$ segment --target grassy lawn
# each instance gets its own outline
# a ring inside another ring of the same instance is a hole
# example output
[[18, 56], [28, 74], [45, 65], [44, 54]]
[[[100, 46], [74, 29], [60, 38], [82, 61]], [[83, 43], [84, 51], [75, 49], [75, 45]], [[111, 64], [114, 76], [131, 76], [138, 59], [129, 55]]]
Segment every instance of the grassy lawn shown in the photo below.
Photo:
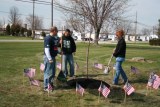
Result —
[[[148, 96], [146, 96], [146, 85], [150, 71], [154, 71], [158, 74], [160, 74], [160, 47], [153, 47], [143, 44], [146, 46], [140, 46], [137, 44], [127, 45], [127, 55], [126, 60], [123, 65], [124, 69], [125, 70], [132, 85], [135, 87], [136, 91], [133, 95], [127, 97], [127, 102], [125, 103], [123, 102], [124, 98], [124, 93], [122, 89], [123, 85], [118, 86], [120, 87], [111, 86], [111, 92], [108, 98], [109, 99], [105, 99], [101, 96], [99, 104], [98, 101], [98, 91], [93, 89], [93, 90], [86, 89], [85, 94], [83, 97], [76, 95], [74, 88], [63, 88], [62, 84], [56, 81], [56, 90], [49, 95], [43, 92], [43, 82], [41, 82], [41, 87], [30, 86], [27, 77], [24, 78], [24, 86], [23, 83], [23, 69], [28, 67], [32, 67], [36, 68], [36, 79], [44, 79], [39, 69], [39, 65], [43, 60], [43, 43], [37, 43], [31, 42], [33, 43], [13, 43], [7, 42], [9, 43], [0, 43], [0, 106], [3, 107], [85, 107], [83, 106], [91, 107], [89, 106], [96, 107], [98, 106], [103, 107], [149, 107], [151, 106], [156, 107], [160, 107], [160, 94], [159, 90], [155, 91], [156, 90], [149, 90]], [[106, 65], [109, 59], [113, 49], [116, 46], [107, 44], [106, 45], [94, 46], [96, 45], [91, 45], [89, 60], [89, 76], [96, 79], [100, 79], [105, 81], [111, 85], [113, 77], [112, 72], [108, 75], [103, 75], [103, 70], [99, 70], [92, 68], [93, 62], [97, 62], [102, 63]], [[83, 43], [77, 43], [77, 52], [75, 57], [75, 61], [79, 64], [80, 68], [77, 72], [78, 76], [86, 74], [86, 54], [87, 44]], [[128, 60], [134, 57], [143, 57], [154, 62], [151, 63], [145, 62], [131, 62]], [[135, 66], [140, 69], [140, 74], [136, 75], [130, 73], [130, 66]], [[60, 57], [58, 56], [56, 61], [60, 61]], [[115, 62], [115, 60], [112, 60], [112, 66]], [[59, 70], [57, 70], [58, 75]]]
[[33, 38], [29, 37], [23, 37], [11, 36], [0, 36], [0, 40], [31, 40]]

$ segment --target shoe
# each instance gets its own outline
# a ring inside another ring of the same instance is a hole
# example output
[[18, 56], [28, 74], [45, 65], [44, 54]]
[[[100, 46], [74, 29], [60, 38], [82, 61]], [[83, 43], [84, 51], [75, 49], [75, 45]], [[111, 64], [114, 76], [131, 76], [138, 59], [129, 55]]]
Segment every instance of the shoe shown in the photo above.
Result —
[[76, 78], [75, 74], [74, 76], [70, 76], [70, 79], [75, 79]]
[[44, 92], [49, 92], [48, 88], [44, 88]]

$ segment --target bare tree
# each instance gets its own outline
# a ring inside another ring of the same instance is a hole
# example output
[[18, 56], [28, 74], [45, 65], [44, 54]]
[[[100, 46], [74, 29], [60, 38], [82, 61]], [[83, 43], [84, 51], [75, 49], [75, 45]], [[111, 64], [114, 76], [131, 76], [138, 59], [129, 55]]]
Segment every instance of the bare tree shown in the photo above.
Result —
[[10, 8], [9, 17], [9, 22], [12, 24], [22, 24], [22, 22], [20, 18], [19, 9], [16, 7], [12, 7]]
[[119, 17], [117, 16], [122, 15], [127, 5], [129, 0], [67, 0], [68, 4], [71, 4], [67, 6], [65, 4], [67, 3], [62, 3], [58, 1], [60, 0], [55, 0], [55, 3], [58, 8], [61, 9], [66, 12], [71, 13], [75, 13], [82, 17], [85, 16], [86, 20], [93, 26], [95, 34], [95, 43], [98, 44], [99, 34], [104, 23], [111, 18], [115, 17]]
[[3, 23], [1, 19], [0, 21], [0, 28], [4, 27], [3, 26]]
[[151, 34], [152, 30], [150, 29], [144, 28], [141, 30], [141, 34], [147, 36], [149, 36]]
[[[43, 18], [40, 17], [36, 15], [34, 17], [34, 29], [42, 29], [43, 27]], [[26, 19], [27, 25], [28, 23], [31, 28], [32, 29], [33, 29], [33, 25], [32, 27], [33, 21], [33, 15], [30, 14], [27, 18], [26, 16]]]

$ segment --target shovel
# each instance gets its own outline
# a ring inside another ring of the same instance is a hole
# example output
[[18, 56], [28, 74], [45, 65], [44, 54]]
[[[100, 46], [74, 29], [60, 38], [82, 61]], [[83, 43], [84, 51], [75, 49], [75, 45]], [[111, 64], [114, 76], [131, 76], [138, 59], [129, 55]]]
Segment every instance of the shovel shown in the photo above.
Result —
[[[66, 77], [63, 72], [62, 69], [62, 43], [61, 44], [61, 69], [57, 77], [58, 80], [62, 82], [66, 82], [67, 81]], [[61, 41], [62, 41], [62, 37], [61, 36]]]
[[107, 66], [104, 71], [104, 74], [108, 74], [110, 71], [110, 67], [109, 66], [113, 57], [113, 54], [112, 54]]

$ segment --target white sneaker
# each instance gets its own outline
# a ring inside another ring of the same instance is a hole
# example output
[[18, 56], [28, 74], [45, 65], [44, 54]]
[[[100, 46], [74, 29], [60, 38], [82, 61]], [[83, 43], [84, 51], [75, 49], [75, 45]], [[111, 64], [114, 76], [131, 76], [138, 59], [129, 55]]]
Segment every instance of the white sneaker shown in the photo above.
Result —
[[46, 88], [45, 87], [44, 92], [49, 92], [48, 88]]

